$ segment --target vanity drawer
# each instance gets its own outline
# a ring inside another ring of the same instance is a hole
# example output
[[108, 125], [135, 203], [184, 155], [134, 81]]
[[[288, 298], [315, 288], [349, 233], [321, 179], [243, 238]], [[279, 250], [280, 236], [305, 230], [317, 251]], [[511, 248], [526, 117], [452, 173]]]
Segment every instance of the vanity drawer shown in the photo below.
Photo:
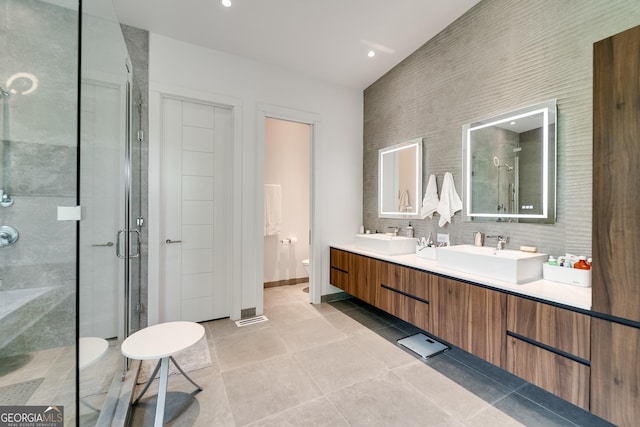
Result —
[[590, 317], [582, 314], [565, 309], [515, 296], [509, 294], [508, 298], [507, 321], [507, 331], [561, 351], [585, 360], [590, 361]]
[[331, 248], [330, 249], [330, 283], [346, 292], [350, 292], [349, 285], [349, 261], [352, 255], [347, 252]]
[[381, 309], [425, 331], [430, 331], [429, 299], [430, 279], [431, 275], [417, 270], [389, 263], [381, 262], [378, 265], [378, 277], [379, 281], [376, 299], [376, 306]]
[[589, 410], [590, 367], [586, 365], [531, 344], [509, 335], [507, 339], [507, 363], [506, 370], [586, 410]]

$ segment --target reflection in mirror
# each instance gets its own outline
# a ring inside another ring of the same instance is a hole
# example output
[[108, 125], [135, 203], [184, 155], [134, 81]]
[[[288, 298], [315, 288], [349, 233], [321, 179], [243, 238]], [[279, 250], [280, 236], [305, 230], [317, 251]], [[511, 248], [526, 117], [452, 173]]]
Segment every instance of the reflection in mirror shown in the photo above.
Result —
[[463, 125], [463, 166], [465, 179], [464, 188], [464, 216], [467, 221], [493, 221], [553, 223], [555, 219], [556, 133], [556, 100], [546, 102], [487, 119]]
[[419, 210], [421, 201], [422, 185], [422, 138], [418, 138], [409, 141], [379, 150], [379, 218], [419, 218]]

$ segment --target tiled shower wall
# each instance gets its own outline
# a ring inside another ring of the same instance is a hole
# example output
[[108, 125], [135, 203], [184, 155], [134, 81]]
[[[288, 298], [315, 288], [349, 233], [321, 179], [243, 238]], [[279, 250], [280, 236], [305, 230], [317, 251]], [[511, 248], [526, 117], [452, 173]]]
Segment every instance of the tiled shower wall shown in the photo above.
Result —
[[[75, 339], [75, 298], [76, 222], [57, 222], [57, 206], [76, 206], [77, 84], [78, 19], [77, 12], [39, 1], [0, 0], [0, 49], [3, 58], [0, 62], [0, 86], [5, 87], [8, 78], [16, 73], [30, 73], [38, 78], [38, 89], [28, 94], [19, 93], [30, 87], [28, 81], [19, 79], [11, 86], [18, 91], [7, 99], [0, 100], [2, 115], [2, 158], [0, 187], [14, 198], [14, 205], [0, 208], [0, 225], [11, 225], [21, 233], [16, 245], [0, 248], [0, 277], [2, 281], [0, 299], [7, 302], [10, 291], [33, 288], [55, 287], [19, 313], [23, 318], [3, 319], [2, 341], [0, 345], [0, 355], [18, 354], [34, 350], [73, 344]], [[20, 335], [14, 339], [11, 328], [20, 328]]]
[[640, 24], [640, 9], [636, 0], [616, 0], [604, 2], [600, 0], [567, 1], [551, 0], [484, 0], [364, 91], [364, 164], [363, 221], [366, 228], [383, 231], [389, 225], [407, 226], [407, 220], [379, 219], [377, 213], [378, 149], [418, 137], [424, 138], [423, 163], [423, 189], [430, 174], [436, 174], [439, 190], [446, 171], [453, 173], [456, 188], [462, 198], [462, 125], [467, 123], [547, 100], [556, 98], [558, 110], [558, 141], [557, 220], [555, 224], [481, 223], [463, 222], [459, 211], [451, 223], [440, 229], [437, 214], [431, 219], [412, 221], [417, 236], [449, 232], [452, 244], [471, 243], [473, 230], [509, 236], [508, 248], [517, 248], [521, 245], [536, 245], [540, 251], [555, 254], [566, 252], [591, 255], [592, 97], [592, 43]]

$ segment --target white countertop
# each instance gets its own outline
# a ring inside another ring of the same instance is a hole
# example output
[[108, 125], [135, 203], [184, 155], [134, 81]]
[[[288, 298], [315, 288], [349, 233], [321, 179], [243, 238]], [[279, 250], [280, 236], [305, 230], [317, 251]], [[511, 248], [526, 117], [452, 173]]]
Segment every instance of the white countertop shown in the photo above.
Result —
[[523, 284], [514, 284], [465, 273], [454, 270], [439, 267], [437, 261], [418, 257], [414, 254], [387, 256], [379, 253], [362, 250], [351, 244], [338, 244], [331, 247], [398, 264], [419, 269], [426, 271], [476, 283], [493, 288], [536, 298], [577, 308], [587, 310], [591, 310], [592, 290], [588, 288], [560, 283], [546, 280], [539, 280]]

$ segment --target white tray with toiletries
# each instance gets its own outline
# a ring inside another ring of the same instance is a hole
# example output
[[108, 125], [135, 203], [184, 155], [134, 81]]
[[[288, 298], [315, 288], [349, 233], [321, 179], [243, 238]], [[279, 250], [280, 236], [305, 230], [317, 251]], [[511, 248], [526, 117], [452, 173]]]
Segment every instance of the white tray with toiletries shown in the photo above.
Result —
[[583, 270], [575, 268], [565, 267], [550, 265], [547, 263], [543, 263], [543, 278], [546, 280], [558, 282], [583, 287], [591, 287], [591, 270]]
[[432, 260], [436, 260], [437, 258], [437, 250], [436, 246], [428, 246], [416, 245], [416, 256], [422, 258]]

